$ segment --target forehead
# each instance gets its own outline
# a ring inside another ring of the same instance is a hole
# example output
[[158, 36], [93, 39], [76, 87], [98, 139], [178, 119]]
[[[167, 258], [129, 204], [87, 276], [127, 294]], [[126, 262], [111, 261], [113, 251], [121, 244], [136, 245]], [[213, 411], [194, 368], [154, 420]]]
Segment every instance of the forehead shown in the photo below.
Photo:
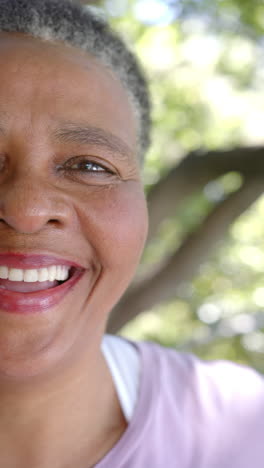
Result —
[[94, 57], [81, 50], [62, 44], [48, 43], [19, 34], [0, 33], [0, 67], [1, 71], [0, 90], [0, 123], [8, 125], [12, 123], [18, 126], [29, 126], [39, 130], [49, 126], [55, 127], [58, 122], [67, 121], [78, 124], [81, 122], [87, 126], [102, 129], [121, 139], [131, 150], [135, 152], [137, 139], [136, 134], [136, 124], [133, 110], [127, 94], [117, 76]]

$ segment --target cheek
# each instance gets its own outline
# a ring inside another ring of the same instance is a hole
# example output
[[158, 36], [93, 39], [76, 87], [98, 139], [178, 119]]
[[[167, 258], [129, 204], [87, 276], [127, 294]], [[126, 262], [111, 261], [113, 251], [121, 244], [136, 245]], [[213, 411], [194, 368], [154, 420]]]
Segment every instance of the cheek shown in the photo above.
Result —
[[116, 266], [122, 269], [126, 266], [130, 266], [134, 269], [140, 258], [146, 239], [148, 227], [148, 217], [145, 197], [140, 183], [131, 181], [127, 181], [111, 187], [101, 188], [87, 198], [85, 203], [81, 202], [81, 209], [79, 208], [79, 221], [82, 227], [83, 234], [88, 242], [92, 245], [99, 258], [101, 265], [106, 268]]
[[112, 215], [109, 221], [109, 240], [111, 235], [112, 242], [119, 253], [120, 257], [116, 260], [120, 263], [125, 261], [125, 257], [123, 255], [135, 262], [138, 263], [140, 257], [143, 250], [146, 239], [148, 226], [148, 218], [145, 198], [143, 192], [125, 192], [116, 202], [113, 206]]

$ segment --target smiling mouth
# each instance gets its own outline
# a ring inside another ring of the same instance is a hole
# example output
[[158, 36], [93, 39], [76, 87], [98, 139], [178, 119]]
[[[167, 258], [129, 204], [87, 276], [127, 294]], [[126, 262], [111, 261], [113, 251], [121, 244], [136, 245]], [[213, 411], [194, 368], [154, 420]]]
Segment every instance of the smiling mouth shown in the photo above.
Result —
[[5, 290], [22, 293], [30, 293], [44, 290], [54, 288], [68, 281], [73, 275], [76, 268], [63, 265], [52, 265], [45, 268], [33, 269], [28, 269], [10, 268], [4, 265], [0, 265], [0, 289]]
[[57, 305], [63, 300], [68, 293], [74, 289], [76, 284], [81, 280], [87, 269], [73, 262], [49, 255], [14, 253], [6, 252], [8, 253], [0, 253], [0, 315], [4, 312], [27, 315], [44, 312]]

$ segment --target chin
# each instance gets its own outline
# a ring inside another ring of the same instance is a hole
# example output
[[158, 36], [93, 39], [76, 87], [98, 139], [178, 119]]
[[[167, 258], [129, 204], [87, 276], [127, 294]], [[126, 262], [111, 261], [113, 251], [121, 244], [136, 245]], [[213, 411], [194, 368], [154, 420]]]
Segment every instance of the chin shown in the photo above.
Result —
[[57, 327], [52, 322], [53, 328], [50, 324], [36, 323], [34, 327], [25, 325], [24, 328], [20, 322], [19, 328], [17, 323], [13, 325], [9, 323], [4, 326], [0, 319], [0, 381], [10, 380], [23, 381], [33, 378], [35, 379], [52, 373], [62, 365], [69, 353], [73, 340], [73, 336], [65, 333], [60, 333]]

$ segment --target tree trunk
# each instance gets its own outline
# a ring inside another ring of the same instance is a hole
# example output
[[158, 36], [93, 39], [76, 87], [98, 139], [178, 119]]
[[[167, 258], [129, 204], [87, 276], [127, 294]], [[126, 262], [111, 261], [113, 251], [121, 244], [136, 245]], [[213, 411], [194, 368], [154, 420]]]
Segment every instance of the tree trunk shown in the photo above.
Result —
[[[245, 181], [241, 188], [219, 204], [214, 209], [196, 231], [187, 237], [181, 245], [155, 275], [148, 278], [137, 285], [130, 288], [117, 305], [111, 315], [108, 328], [111, 333], [116, 332], [130, 320], [142, 312], [154, 306], [177, 296], [177, 289], [181, 283], [191, 280], [202, 262], [206, 260], [219, 241], [224, 237], [231, 223], [257, 199], [263, 192], [264, 148], [244, 148], [221, 152], [217, 151], [208, 153], [203, 156], [190, 155], [164, 179], [158, 183], [150, 195], [150, 220], [156, 218], [152, 227], [174, 211], [181, 200], [199, 187], [220, 175], [232, 171], [238, 171], [244, 175]], [[163, 206], [165, 213], [161, 211]]]

